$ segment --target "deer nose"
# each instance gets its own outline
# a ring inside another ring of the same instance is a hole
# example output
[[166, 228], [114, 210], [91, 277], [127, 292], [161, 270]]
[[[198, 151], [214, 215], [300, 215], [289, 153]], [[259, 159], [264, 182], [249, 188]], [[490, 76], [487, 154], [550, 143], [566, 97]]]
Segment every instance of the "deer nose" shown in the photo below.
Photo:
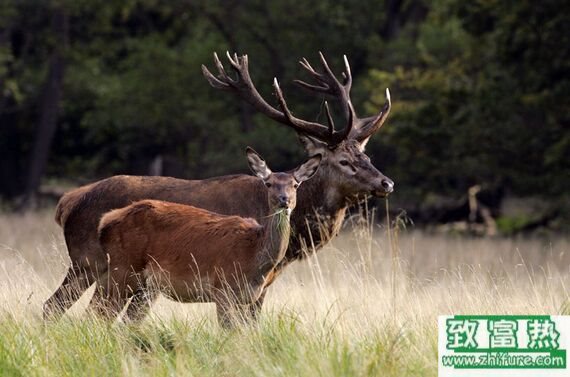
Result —
[[286, 195], [282, 195], [278, 197], [279, 201], [279, 206], [285, 208], [289, 206], [290, 201], [289, 197], [285, 196]]
[[387, 178], [385, 178], [381, 181], [381, 185], [383, 189], [384, 189], [386, 193], [391, 193], [394, 189], [394, 182], [391, 180]]

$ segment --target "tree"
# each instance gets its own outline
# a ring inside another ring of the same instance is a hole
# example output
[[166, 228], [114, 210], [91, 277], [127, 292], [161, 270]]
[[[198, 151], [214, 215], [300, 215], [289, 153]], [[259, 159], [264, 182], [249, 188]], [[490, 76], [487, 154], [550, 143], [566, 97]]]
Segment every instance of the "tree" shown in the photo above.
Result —
[[61, 6], [53, 6], [51, 21], [54, 38], [53, 51], [50, 56], [48, 72], [42, 92], [38, 125], [31, 154], [22, 206], [26, 208], [36, 208], [35, 196], [40, 185], [48, 160], [50, 149], [57, 126], [65, 69], [65, 54], [68, 43], [69, 21], [66, 10]]

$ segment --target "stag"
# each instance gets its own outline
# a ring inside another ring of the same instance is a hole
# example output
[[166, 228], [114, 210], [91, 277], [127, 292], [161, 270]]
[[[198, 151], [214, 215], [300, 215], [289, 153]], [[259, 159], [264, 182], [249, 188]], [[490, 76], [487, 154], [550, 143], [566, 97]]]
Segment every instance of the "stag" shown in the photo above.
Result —
[[[247, 56], [227, 55], [234, 77], [229, 74], [215, 53], [214, 60], [219, 74], [215, 75], [202, 65], [203, 74], [213, 87], [233, 93], [273, 120], [296, 131], [300, 140], [309, 156], [322, 155], [322, 161], [319, 170], [311, 180], [301, 186], [297, 194], [299, 203], [291, 217], [292, 236], [286, 253], [268, 282], [268, 286], [282, 269], [290, 263], [320, 249], [338, 233], [348, 207], [366, 195], [384, 197], [393, 191], [394, 183], [373, 166], [364, 149], [369, 139], [384, 123], [390, 111], [391, 104], [389, 91], [386, 89], [386, 101], [378, 114], [365, 118], [358, 118], [350, 99], [352, 77], [348, 59], [344, 58], [345, 69], [342, 82], [336, 78], [324, 57], [320, 54], [322, 70], [314, 69], [305, 58], [300, 63], [315, 82], [297, 81], [299, 85], [312, 93], [336, 99], [344, 113], [345, 127], [336, 131], [327, 102], [326, 106], [327, 124], [308, 121], [295, 117], [289, 108], [276, 78], [273, 84], [279, 108], [272, 106], [264, 100], [255, 87], [250, 77]], [[112, 209], [121, 208], [142, 199], [153, 199], [191, 205], [219, 213], [261, 219], [267, 211], [267, 206], [260, 196], [257, 178], [245, 175], [232, 175], [201, 180], [184, 180], [167, 177], [114, 176], [74, 190], [63, 196], [56, 209], [56, 220], [63, 229], [70, 258], [72, 263], [62, 284], [44, 305], [44, 315], [48, 317], [59, 314], [72, 305], [97, 278], [108, 269], [107, 259], [98, 241], [97, 229], [101, 216]], [[262, 305], [266, 289], [249, 310], [254, 318]]]
[[[102, 217], [99, 227], [99, 239], [104, 252], [109, 256], [109, 268], [107, 274], [100, 278], [97, 293], [101, 298], [93, 302], [98, 312], [106, 317], [116, 317], [132, 296], [142, 296], [147, 298], [145, 302], [150, 305], [160, 292], [173, 299], [183, 302], [216, 302], [219, 322], [226, 327], [232, 324], [232, 307], [255, 302], [262, 293], [269, 276], [284, 256], [288, 245], [290, 230], [289, 223], [290, 215], [296, 204], [296, 191], [300, 184], [310, 178], [317, 170], [321, 159], [320, 155], [313, 157], [290, 173], [273, 173], [262, 158], [253, 149], [247, 148], [247, 156], [250, 168], [259, 179], [257, 188], [261, 196], [265, 195], [268, 211], [259, 222], [255, 219], [224, 215], [187, 205], [153, 200], [142, 200], [123, 208], [110, 211]], [[127, 306], [126, 315], [129, 320], [138, 320], [143, 312], [139, 310], [133, 312]]]

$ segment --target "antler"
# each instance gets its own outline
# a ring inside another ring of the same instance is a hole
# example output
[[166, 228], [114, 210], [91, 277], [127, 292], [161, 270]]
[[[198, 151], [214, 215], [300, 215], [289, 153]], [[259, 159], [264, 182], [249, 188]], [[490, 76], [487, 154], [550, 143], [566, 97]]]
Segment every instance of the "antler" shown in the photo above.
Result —
[[365, 118], [358, 118], [355, 113], [354, 108], [350, 99], [350, 92], [352, 84], [352, 76], [350, 66], [345, 54], [343, 58], [346, 72], [342, 72], [343, 82], [341, 83], [336, 77], [330, 68], [322, 52], [318, 52], [324, 72], [322, 73], [316, 71], [304, 57], [300, 63], [316, 81], [316, 85], [299, 80], [294, 80], [298, 85], [312, 92], [320, 93], [339, 100], [343, 109], [345, 109], [345, 116], [347, 119], [351, 116], [354, 118], [353, 127], [348, 137], [362, 142], [368, 138], [382, 126], [388, 115], [391, 107], [390, 91], [386, 88], [386, 102], [379, 114]]
[[377, 115], [358, 120], [358, 126], [353, 128], [354, 129], [349, 136], [350, 137], [362, 142], [366, 140], [381, 128], [387, 118], [391, 108], [391, 99], [390, 92], [387, 87], [385, 93], [386, 101], [381, 110]]
[[350, 98], [350, 92], [352, 84], [352, 79], [351, 70], [346, 55], [344, 56], [345, 72], [342, 72], [343, 79], [343, 83], [340, 82], [333, 73], [328, 64], [322, 52], [319, 52], [319, 56], [325, 73], [318, 73], [310, 64], [306, 58], [302, 58], [299, 62], [303, 68], [307, 70], [317, 83], [317, 85], [307, 83], [307, 82], [299, 80], [294, 80], [298, 85], [310, 91], [324, 94], [329, 97], [339, 100], [341, 102], [346, 117], [349, 115], [348, 107], [353, 108]]
[[[228, 51], [227, 57], [231, 66], [236, 73], [238, 77], [235, 79], [229, 76], [216, 53], [214, 53], [214, 61], [218, 71], [217, 77], [212, 74], [205, 65], [202, 65], [202, 70], [205, 77], [212, 87], [232, 92], [237, 95], [250, 104], [257, 110], [272, 119], [283, 124], [290, 126], [299, 132], [307, 134], [325, 142], [329, 145], [333, 146], [346, 139], [352, 130], [352, 123], [348, 123], [344, 130], [340, 132], [335, 131], [332, 117], [328, 108], [328, 104], [325, 103], [328, 125], [307, 121], [293, 116], [287, 105], [276, 78], [275, 77], [273, 85], [281, 111], [268, 104], [262, 97], [257, 90], [251, 79], [249, 72], [247, 55], [239, 56], [235, 53], [232, 58]], [[352, 108], [346, 111], [351, 112]]]

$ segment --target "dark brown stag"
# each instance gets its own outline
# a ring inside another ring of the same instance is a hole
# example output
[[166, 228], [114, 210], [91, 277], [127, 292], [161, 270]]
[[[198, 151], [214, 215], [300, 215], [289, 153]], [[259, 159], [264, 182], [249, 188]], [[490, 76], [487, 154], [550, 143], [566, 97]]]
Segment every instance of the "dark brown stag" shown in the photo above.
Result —
[[[277, 109], [264, 100], [254, 86], [249, 74], [247, 56], [228, 55], [228, 60], [237, 77], [232, 79], [216, 55], [214, 60], [219, 74], [215, 77], [206, 67], [202, 67], [205, 76], [212, 86], [234, 93], [270, 118], [295, 130], [310, 157], [319, 154], [323, 157], [320, 168], [313, 178], [299, 189], [297, 206], [291, 217], [292, 237], [284, 259], [278, 267], [278, 271], [291, 262], [303, 257], [304, 253], [319, 249], [338, 233], [348, 207], [365, 195], [385, 196], [393, 191], [393, 182], [374, 167], [363, 150], [370, 137], [382, 126], [388, 115], [391, 105], [388, 89], [386, 103], [377, 115], [366, 118], [357, 118], [350, 97], [352, 77], [346, 56], [342, 83], [335, 77], [321, 53], [320, 57], [323, 71], [319, 72], [304, 59], [300, 62], [316, 82], [312, 83], [297, 81], [301, 86], [312, 92], [325, 95], [338, 101], [345, 114], [346, 125], [343, 130], [336, 131], [326, 104], [327, 125], [296, 118], [289, 109], [277, 81], [273, 80], [278, 103]], [[166, 177], [115, 176], [72, 191], [62, 197], [56, 210], [56, 221], [62, 226], [72, 264], [62, 284], [44, 305], [44, 315], [58, 314], [70, 307], [107, 267], [107, 259], [97, 240], [97, 226], [102, 215], [110, 210], [124, 207], [137, 200], [154, 199], [192, 205], [219, 213], [259, 219], [268, 211], [259, 193], [257, 178], [245, 175], [232, 175], [201, 180], [184, 180]], [[251, 310], [254, 317], [263, 303], [264, 292]], [[142, 302], [131, 302], [134, 311], [137, 306], [146, 307]], [[310, 239], [313, 247], [308, 250], [302, 246]]]

